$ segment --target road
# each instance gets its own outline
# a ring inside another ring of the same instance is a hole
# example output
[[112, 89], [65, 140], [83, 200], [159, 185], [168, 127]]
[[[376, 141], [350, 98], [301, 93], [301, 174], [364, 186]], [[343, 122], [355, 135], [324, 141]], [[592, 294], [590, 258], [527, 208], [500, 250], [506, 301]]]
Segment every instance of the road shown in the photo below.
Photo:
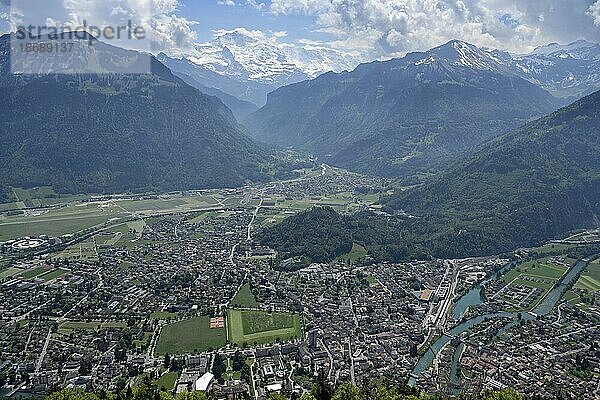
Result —
[[19, 316], [15, 317], [12, 318], [12, 322], [16, 322], [22, 320], [26, 318], [31, 314], [36, 311], [44, 307], [52, 301], [54, 301], [51, 299], [40, 305], [34, 308]]
[[104, 281], [103, 283], [103, 278], [101, 272], [102, 272], [100, 268], [96, 270], [96, 273], [99, 279], [99, 282], [97, 286], [90, 292], [74, 305], [60, 317], [57, 321], [59, 324], [65, 321], [70, 313], [74, 310], [80, 305], [84, 303], [88, 299], [90, 295], [98, 290], [103, 287]]
[[263, 190], [260, 195], [260, 201], [259, 203], [255, 209], [252, 215], [252, 218], [247, 228], [247, 241], [251, 241], [251, 230], [252, 226], [263, 203], [264, 194], [264, 190]]
[[45, 342], [37, 362], [36, 365], [35, 372], [38, 373], [40, 372], [43, 362], [44, 359], [47, 352], [48, 346], [51, 338], [52, 330], [50, 329], [49, 328], [48, 333]]
[[322, 339], [318, 339], [318, 342], [326, 352], [328, 355], [330, 362], [330, 366], [328, 374], [328, 380], [331, 381], [331, 377], [333, 370], [334, 360], [333, 356], [326, 345], [325, 344]]
[[356, 384], [355, 375], [355, 370], [354, 359], [352, 350], [351, 341], [349, 337], [348, 338], [348, 342], [347, 340], [349, 353], [351, 363], [350, 368], [350, 372], [351, 382], [354, 384]]

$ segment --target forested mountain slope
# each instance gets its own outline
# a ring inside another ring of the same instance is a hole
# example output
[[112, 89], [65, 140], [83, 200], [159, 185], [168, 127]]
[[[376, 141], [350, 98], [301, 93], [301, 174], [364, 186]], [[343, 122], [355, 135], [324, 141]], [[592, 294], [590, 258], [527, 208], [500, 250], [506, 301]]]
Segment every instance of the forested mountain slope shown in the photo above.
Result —
[[[173, 75], [171, 71], [151, 56], [121, 49], [99, 42], [89, 45], [84, 41], [78, 41], [67, 59], [50, 58], [39, 64], [47, 69], [35, 74], [11, 74], [9, 60], [10, 35], [4, 35], [0, 40], [0, 181], [6, 198], [7, 186], [27, 187], [49, 185], [62, 192], [106, 192], [156, 189], [165, 190], [238, 185], [248, 180], [266, 179], [259, 166], [270, 155], [244, 133], [230, 112], [217, 98], [204, 95]], [[150, 74], [129, 73], [120, 66], [147, 63]], [[52, 74], [56, 67], [67, 74]], [[47, 64], [52, 60], [56, 62], [55, 68]]]
[[283, 146], [291, 146], [312, 152], [327, 162], [360, 172], [388, 176], [404, 176], [438, 171], [469, 150], [536, 117], [540, 117], [559, 108], [561, 102], [537, 86], [518, 76], [491, 53], [464, 42], [454, 41], [424, 53], [412, 53], [403, 58], [360, 65], [353, 72], [337, 74], [327, 73], [315, 79], [281, 88], [270, 94], [266, 106], [248, 117], [245, 122], [254, 137], [265, 142]]

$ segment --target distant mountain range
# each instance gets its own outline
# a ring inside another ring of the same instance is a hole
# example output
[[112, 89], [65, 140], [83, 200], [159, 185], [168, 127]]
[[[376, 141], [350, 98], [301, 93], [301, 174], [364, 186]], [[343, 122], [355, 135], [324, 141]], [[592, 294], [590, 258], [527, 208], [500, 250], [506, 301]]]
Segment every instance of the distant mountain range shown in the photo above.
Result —
[[[357, 54], [347, 53], [317, 45], [288, 45], [241, 28], [217, 32], [213, 41], [200, 44], [189, 54], [172, 59], [164, 55], [158, 57], [176, 73], [190, 75], [201, 85], [214, 88], [245, 101], [252, 102], [260, 107], [264, 105], [268, 93], [280, 87], [316, 77], [327, 72], [351, 71], [364, 60]], [[503, 51], [482, 49], [487, 55], [485, 62], [494, 69], [501, 68], [540, 86], [556, 97], [566, 99], [564, 104], [600, 89], [598, 73], [600, 66], [600, 45], [581, 40], [564, 46], [554, 43], [539, 48], [528, 54], [512, 54]]]
[[[9, 74], [8, 35], [0, 37], [0, 128], [4, 145], [0, 150], [0, 187], [50, 185], [63, 192], [95, 192], [223, 186], [234, 186], [249, 180], [266, 180], [264, 164], [270, 162], [270, 152], [250, 138], [236, 120], [244, 120], [254, 137], [265, 142], [309, 151], [328, 162], [361, 172], [402, 178], [408, 183], [419, 183], [504, 133], [557, 109], [572, 96], [578, 96], [597, 86], [598, 46], [581, 41], [565, 46], [551, 44], [525, 56], [512, 56], [455, 40], [424, 53], [411, 53], [400, 59], [362, 64], [350, 72], [326, 73], [312, 79], [285, 86], [271, 93], [267, 104], [258, 111], [254, 104], [231, 94], [231, 86], [225, 90], [211, 84], [210, 78], [223, 79], [248, 95], [248, 81], [263, 92], [286, 82], [313, 76], [336, 65], [351, 67], [357, 61], [339, 52], [306, 47], [301, 55], [291, 53], [301, 51], [238, 30], [220, 33], [212, 43], [203, 45], [194, 59], [174, 59], [160, 53], [158, 58], [95, 41], [92, 47], [79, 42], [66, 58], [55, 57], [28, 63], [36, 69], [36, 75], [15, 75]], [[151, 69], [151, 75], [131, 74], [145, 67]], [[567, 68], [572, 79], [557, 80]], [[58, 68], [67, 75], [51, 74]]]
[[510, 66], [516, 74], [540, 86], [555, 96], [570, 101], [574, 101], [579, 98], [592, 93], [600, 89], [600, 45], [581, 40], [565, 45], [561, 45], [554, 43], [538, 48], [530, 54], [507, 56], [506, 53], [494, 52], [502, 62]]
[[351, 72], [324, 74], [313, 80], [301, 82], [281, 88], [270, 94], [266, 105], [244, 120], [254, 137], [262, 141], [282, 146], [290, 146], [314, 153], [326, 162], [364, 173], [388, 176], [402, 176], [423, 175], [438, 171], [460, 155], [534, 118], [543, 116], [559, 108], [563, 103], [538, 86], [515, 74], [511, 65], [501, 62], [495, 54], [460, 41], [453, 41], [424, 53], [411, 53], [400, 59], [362, 64]]
[[[97, 42], [90, 46], [83, 41], [68, 40], [75, 43], [71, 52], [62, 56], [53, 56], [30, 64], [41, 68], [36, 75], [12, 75], [9, 70], [9, 34], [0, 37], [0, 166], [0, 186], [27, 187], [49, 185], [62, 192], [109, 192], [152, 189], [163, 190], [236, 186], [250, 180], [254, 181], [268, 179], [261, 171], [261, 164], [269, 161], [269, 153], [244, 134], [242, 127], [238, 125], [229, 109], [217, 98], [203, 94], [173, 75], [170, 70], [151, 56]], [[128, 68], [133, 65], [147, 65], [149, 74], [123, 74], [123, 65]], [[55, 75], [58, 70], [70, 74]]]
[[243, 29], [239, 28], [234, 30], [218, 32], [212, 42], [197, 44], [194, 52], [184, 57], [172, 58], [162, 54], [157, 57], [176, 73], [190, 76], [202, 85], [215, 88], [245, 101], [251, 102], [259, 106], [264, 105], [268, 93], [282, 86], [312, 78], [324, 72], [351, 70], [359, 64], [360, 57], [332, 49], [313, 45], [305, 45], [301, 47], [282, 44]]

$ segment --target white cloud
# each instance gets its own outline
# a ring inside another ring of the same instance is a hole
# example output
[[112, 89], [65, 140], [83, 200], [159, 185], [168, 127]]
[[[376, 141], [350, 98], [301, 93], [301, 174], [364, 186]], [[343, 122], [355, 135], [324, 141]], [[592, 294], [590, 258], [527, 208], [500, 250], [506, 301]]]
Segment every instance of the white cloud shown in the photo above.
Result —
[[258, 0], [246, 0], [246, 5], [247, 5], [256, 10], [262, 10], [266, 8], [266, 7], [265, 3], [257, 1]]
[[588, 11], [589, 15], [593, 18], [595, 26], [600, 26], [600, 0], [599, 0], [590, 6], [590, 7]]
[[280, 39], [278, 38], [283, 38], [288, 36], [288, 33], [285, 31], [275, 31], [277, 32], [272, 32], [272, 36], [275, 38]]
[[[71, 27], [75, 30], [83, 25], [101, 27], [110, 26], [114, 27], [127, 26], [130, 20], [132, 27], [140, 26], [145, 28], [147, 40], [140, 41], [123, 39], [115, 40], [113, 44], [124, 47], [156, 52], [161, 51], [167, 51], [173, 53], [183, 53], [192, 49], [197, 38], [197, 33], [192, 29], [195, 22], [178, 15], [179, 0], [29, 0], [25, 2], [13, 3], [11, 10], [12, 14], [19, 16], [18, 20], [20, 25]], [[15, 29], [13, 25], [11, 30]]]
[[217, 0], [217, 4], [221, 5], [230, 6], [234, 6], [236, 5], [235, 1], [231, 0]]
[[293, 14], [314, 16], [320, 32], [325, 32], [334, 36], [331, 45], [339, 48], [358, 49], [369, 52], [371, 57], [383, 57], [400, 54], [410, 51], [427, 49], [453, 39], [461, 39], [482, 46], [505, 49], [510, 51], [523, 52], [552, 41], [566, 42], [582, 38], [600, 41], [600, 32], [594, 25], [590, 15], [600, 23], [600, 0], [590, 7], [594, 0], [484, 0], [272, 0], [270, 10], [275, 15], [288, 15]]

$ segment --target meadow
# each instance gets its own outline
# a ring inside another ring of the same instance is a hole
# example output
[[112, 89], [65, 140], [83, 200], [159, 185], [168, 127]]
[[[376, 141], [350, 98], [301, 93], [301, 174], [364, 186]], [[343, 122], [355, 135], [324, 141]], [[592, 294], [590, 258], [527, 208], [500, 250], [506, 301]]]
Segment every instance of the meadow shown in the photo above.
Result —
[[234, 343], [240, 346], [248, 345], [269, 343], [294, 339], [302, 337], [302, 332], [300, 316], [296, 314], [278, 312], [270, 313], [263, 311], [257, 311], [230, 309], [228, 313], [227, 326], [230, 342]]
[[240, 288], [239, 292], [235, 295], [230, 304], [235, 307], [250, 308], [257, 308], [259, 305], [254, 296], [249, 285], [245, 284]]
[[582, 289], [591, 292], [595, 292], [600, 291], [600, 259], [592, 262], [588, 265], [581, 275], [579, 279], [575, 285], [575, 288]]
[[[50, 188], [24, 189], [14, 189], [15, 195], [18, 195], [19, 201], [11, 203], [0, 204], [0, 219], [0, 242], [23, 237], [45, 235], [55, 237], [71, 234], [76, 234], [89, 229], [112, 225], [119, 222], [128, 224], [125, 232], [132, 228], [139, 234], [144, 228], [143, 218], [170, 213], [185, 213], [206, 208], [217, 208], [221, 207], [218, 200], [211, 196], [191, 196], [181, 195], [157, 196], [150, 198], [136, 198], [90, 201], [90, 196], [59, 196], [51, 192]], [[232, 206], [239, 205], [240, 198], [233, 197], [228, 199], [228, 204]], [[120, 237], [114, 237], [113, 241], [119, 241]]]
[[155, 355], [163, 355], [167, 353], [171, 355], [178, 354], [202, 352], [222, 347], [226, 344], [226, 330], [223, 328], [209, 329], [209, 316], [203, 316], [177, 322], [166, 326], [162, 329], [155, 351]]

